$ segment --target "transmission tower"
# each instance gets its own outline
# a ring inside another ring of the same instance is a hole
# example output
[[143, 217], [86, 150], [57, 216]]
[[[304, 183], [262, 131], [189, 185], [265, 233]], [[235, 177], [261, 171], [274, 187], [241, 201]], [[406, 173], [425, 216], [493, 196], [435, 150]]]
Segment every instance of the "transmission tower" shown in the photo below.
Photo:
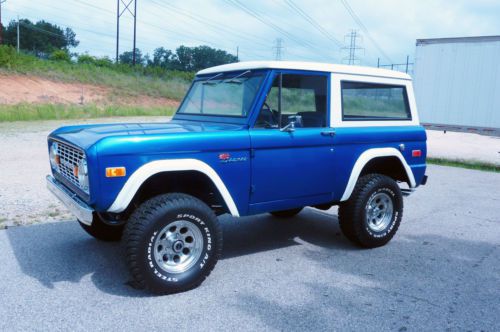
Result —
[[[124, 0], [117, 0], [117, 24], [116, 47], [116, 63], [120, 62], [119, 61], [119, 38], [120, 22], [120, 18], [127, 10], [132, 16], [134, 20], [133, 37], [133, 65], [137, 64], [136, 63], [136, 34], [137, 12], [137, 0], [129, 0], [127, 4]], [[134, 3], [133, 10], [130, 8], [132, 3]], [[123, 4], [123, 9], [122, 7], [120, 4]]]
[[275, 46], [273, 47], [275, 55], [275, 60], [277, 61], [281, 61], [283, 58], [284, 49], [283, 42], [282, 38], [277, 38], [275, 41]]
[[362, 40], [361, 35], [355, 30], [351, 30], [350, 34], [345, 35], [344, 42], [347, 45], [341, 49], [347, 53], [347, 56], [342, 59], [344, 63], [351, 65], [356, 65], [360, 63], [360, 58], [356, 55], [365, 49], [359, 45], [358, 40]]

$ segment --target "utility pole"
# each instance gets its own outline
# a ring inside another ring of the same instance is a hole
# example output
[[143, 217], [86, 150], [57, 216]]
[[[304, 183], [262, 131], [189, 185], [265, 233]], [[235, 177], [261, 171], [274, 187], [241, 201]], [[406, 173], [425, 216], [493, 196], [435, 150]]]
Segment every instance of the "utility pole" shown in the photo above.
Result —
[[239, 46], [237, 46], [236, 51], [236, 62], [239, 62]]
[[283, 42], [282, 38], [277, 38], [275, 41], [275, 45], [273, 48], [275, 51], [275, 60], [277, 61], [281, 61], [283, 57], [283, 51], [284, 49]]
[[[136, 33], [137, 19], [136, 21], [137, 15], [137, 0], [131, 0], [127, 3], [123, 0], [117, 0], [117, 18], [116, 51], [116, 63], [120, 62], [119, 61], [119, 46], [120, 18], [127, 10], [131, 14], [134, 19], [133, 38], [133, 65], [137, 64], [136, 63]], [[133, 13], [130, 7], [131, 3], [134, 2]], [[123, 5], [123, 9], [121, 9], [121, 4]]]
[[351, 32], [345, 36], [344, 40], [349, 40], [349, 46], [346, 46], [342, 48], [342, 50], [347, 51], [347, 57], [343, 57], [343, 61], [350, 65], [352, 65], [359, 64], [360, 60], [356, 55], [357, 51], [364, 50], [364, 48], [360, 47], [358, 43], [358, 39], [362, 38], [361, 37], [357, 31], [358, 30], [351, 30]]
[[19, 16], [17, 16], [17, 53], [21, 52], [20, 51], [20, 25]]
[[117, 22], [116, 47], [116, 55], [115, 62], [118, 63], [119, 61], [119, 22], [120, 16], [119, 12], [120, 8], [120, 0], [117, 0]]
[[2, 14], [1, 16], [2, 12], [1, 7], [2, 7], [2, 3], [6, 2], [6, 0], [0, 0], [0, 45], [3, 44], [3, 39], [2, 18]]
[[136, 35], [137, 11], [137, 0], [134, 0], [134, 16], [133, 14], [134, 20], [134, 25], [133, 44], [133, 64], [135, 67], [136, 63]]

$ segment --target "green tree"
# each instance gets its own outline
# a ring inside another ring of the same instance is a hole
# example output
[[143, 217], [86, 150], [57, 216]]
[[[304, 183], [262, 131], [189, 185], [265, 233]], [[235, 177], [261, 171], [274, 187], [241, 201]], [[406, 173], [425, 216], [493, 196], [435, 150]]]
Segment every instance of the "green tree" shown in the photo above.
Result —
[[[133, 52], [131, 51], [127, 51], [120, 54], [119, 58], [119, 62], [123, 64], [133, 65]], [[136, 48], [136, 65], [143, 65], [145, 60], [140, 49]]]
[[149, 65], [164, 68], [171, 69], [175, 66], [175, 62], [176, 58], [174, 53], [170, 50], [166, 49], [162, 47], [158, 47], [160, 48], [155, 49], [153, 53], [153, 59], [147, 64]]
[[[63, 50], [68, 51], [70, 48], [78, 46], [79, 42], [76, 38], [76, 35], [72, 29], [68, 28], [64, 29], [58, 26], [42, 20], [34, 23], [27, 19], [21, 19], [19, 23], [20, 33], [20, 49], [34, 54], [38, 56], [47, 58], [50, 54], [56, 50]], [[4, 30], [4, 42], [9, 45], [16, 46], [17, 44], [17, 21], [12, 20]]]
[[176, 51], [176, 64], [179, 70], [192, 71], [197, 71], [209, 67], [236, 62], [238, 62], [237, 57], [222, 50], [212, 48], [208, 46], [202, 46], [192, 47], [180, 46]]
[[208, 46], [187, 47], [182, 45], [176, 49], [175, 53], [162, 47], [155, 49], [153, 56], [153, 60], [148, 63], [148, 65], [162, 67], [162, 68], [179, 70], [184, 71], [197, 71], [208, 67], [230, 63], [237, 62], [237, 57], [222, 50], [212, 48]]

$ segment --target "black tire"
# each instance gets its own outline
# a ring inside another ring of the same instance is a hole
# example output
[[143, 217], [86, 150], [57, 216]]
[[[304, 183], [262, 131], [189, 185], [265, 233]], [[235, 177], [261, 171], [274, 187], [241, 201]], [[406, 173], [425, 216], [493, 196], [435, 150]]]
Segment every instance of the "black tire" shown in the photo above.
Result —
[[[340, 205], [338, 214], [340, 227], [344, 235], [352, 242], [366, 248], [373, 248], [385, 245], [391, 240], [397, 231], [401, 222], [403, 213], [403, 199], [401, 191], [397, 183], [391, 178], [384, 175], [376, 174], [369, 174], [360, 178], [357, 183], [349, 200]], [[371, 215], [373, 218], [371, 222], [367, 217], [368, 211], [373, 211]], [[374, 221], [383, 220], [378, 227]], [[378, 205], [372, 209], [367, 206]], [[386, 207], [392, 205], [392, 210]], [[384, 219], [379, 216], [388, 216]], [[379, 206], [383, 207], [379, 210]]]
[[298, 208], [286, 210], [277, 211], [269, 212], [275, 217], [285, 219], [285, 218], [289, 218], [293, 217], [298, 214], [303, 210], [302, 206], [301, 208]]
[[86, 225], [79, 220], [78, 221], [80, 225], [88, 234], [97, 239], [102, 241], [111, 242], [120, 241], [123, 233], [124, 225], [109, 225], [103, 222], [103, 221], [98, 215], [94, 214], [93, 220], [91, 226]]
[[[221, 254], [223, 242], [222, 231], [217, 218], [213, 211], [204, 203], [198, 199], [185, 194], [172, 193], [158, 196], [151, 199], [142, 204], [131, 216], [125, 227], [124, 238], [127, 264], [135, 287], [148, 290], [155, 293], [165, 294], [185, 291], [196, 287], [201, 284], [214, 268]], [[173, 271], [186, 257], [191, 257], [191, 263], [186, 266], [186, 270], [180, 271]], [[182, 242], [181, 249], [175, 248], [178, 242]], [[185, 234], [183, 239], [182, 234], [183, 229]], [[186, 247], [188, 252], [184, 253]], [[191, 244], [192, 248], [187, 248]]]

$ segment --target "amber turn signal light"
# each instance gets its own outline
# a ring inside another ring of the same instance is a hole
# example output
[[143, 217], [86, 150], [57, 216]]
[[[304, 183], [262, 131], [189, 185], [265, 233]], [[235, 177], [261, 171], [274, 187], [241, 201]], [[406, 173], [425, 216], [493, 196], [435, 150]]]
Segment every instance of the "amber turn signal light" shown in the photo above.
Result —
[[123, 177], [126, 175], [126, 171], [125, 167], [108, 167], [110, 168], [106, 168], [106, 177]]

